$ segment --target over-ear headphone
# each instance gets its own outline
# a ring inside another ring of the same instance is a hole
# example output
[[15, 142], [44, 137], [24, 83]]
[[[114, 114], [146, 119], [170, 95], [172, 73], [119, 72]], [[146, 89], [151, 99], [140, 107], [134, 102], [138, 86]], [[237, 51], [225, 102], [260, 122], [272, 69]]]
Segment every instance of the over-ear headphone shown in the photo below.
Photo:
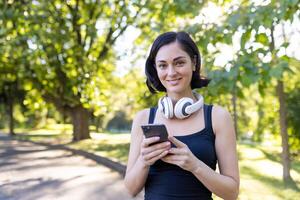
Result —
[[197, 99], [197, 100], [194, 104], [193, 99], [186, 97], [181, 98], [175, 105], [173, 110], [173, 104], [171, 98], [165, 96], [159, 99], [158, 104], [158, 110], [163, 113], [164, 116], [168, 119], [173, 118], [174, 116], [179, 119], [183, 119], [189, 116], [203, 107], [204, 99], [203, 101], [203, 96], [193, 91], [193, 93]]

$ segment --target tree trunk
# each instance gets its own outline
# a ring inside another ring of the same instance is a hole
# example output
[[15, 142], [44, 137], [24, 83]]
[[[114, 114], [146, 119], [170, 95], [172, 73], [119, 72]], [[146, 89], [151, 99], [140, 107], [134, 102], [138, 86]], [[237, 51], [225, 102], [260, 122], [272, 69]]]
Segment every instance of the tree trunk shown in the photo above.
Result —
[[9, 121], [9, 133], [11, 136], [15, 135], [14, 130], [14, 124], [13, 109], [13, 97], [11, 94], [9, 99], [8, 97], [8, 103], [7, 101], [8, 105]]
[[7, 109], [6, 111], [8, 112], [9, 128], [9, 135], [13, 136], [14, 134], [15, 136], [14, 129], [14, 125], [13, 108], [14, 101], [13, 88], [13, 84], [12, 82], [8, 82], [6, 86], [7, 90], [6, 91], [7, 93], [6, 100], [5, 104], [7, 105]]
[[81, 105], [79, 105], [72, 109], [71, 113], [71, 117], [73, 126], [73, 141], [77, 141], [90, 138], [89, 127], [88, 118], [89, 120], [88, 110], [86, 109]]
[[95, 122], [96, 132], [100, 132], [100, 127], [101, 119], [98, 115], [96, 118], [95, 116]]
[[238, 131], [237, 122], [238, 118], [237, 113], [237, 94], [236, 89], [237, 89], [235, 85], [234, 90], [234, 91], [232, 95], [232, 98], [233, 112], [234, 128], [236, 136], [237, 139], [238, 137]]
[[280, 132], [282, 140], [282, 154], [283, 174], [283, 179], [285, 183], [286, 183], [292, 180], [290, 174], [290, 162], [289, 149], [288, 138], [287, 129], [286, 114], [285, 95], [284, 90], [284, 86], [282, 81], [278, 81], [277, 86], [277, 93], [279, 100], [279, 115], [280, 121]]
[[[291, 176], [290, 175], [290, 163], [289, 148], [288, 139], [287, 128], [286, 113], [285, 98], [284, 89], [284, 85], [282, 81], [278, 80], [276, 88], [277, 95], [279, 99], [279, 113], [280, 129], [282, 148], [282, 152], [281, 157], [282, 155], [283, 175], [283, 180], [285, 184], [292, 180]], [[271, 35], [270, 50], [274, 56], [275, 55], [276, 55], [274, 51], [275, 49], [274, 28], [274, 23], [272, 23], [271, 30]], [[276, 57], [273, 57], [273, 62], [271, 63], [275, 64], [276, 62]], [[285, 35], [284, 38], [285, 40]]]
[[103, 130], [103, 120], [104, 116], [105, 115], [101, 114], [100, 115], [96, 117], [96, 132], [99, 132]]
[[262, 137], [264, 132], [263, 131], [265, 128], [263, 123], [264, 113], [264, 108], [263, 103], [261, 103], [256, 100], [255, 99], [255, 103], [258, 107], [257, 111], [258, 115], [258, 119], [257, 126], [256, 130], [253, 135], [253, 141], [258, 142], [262, 142]]

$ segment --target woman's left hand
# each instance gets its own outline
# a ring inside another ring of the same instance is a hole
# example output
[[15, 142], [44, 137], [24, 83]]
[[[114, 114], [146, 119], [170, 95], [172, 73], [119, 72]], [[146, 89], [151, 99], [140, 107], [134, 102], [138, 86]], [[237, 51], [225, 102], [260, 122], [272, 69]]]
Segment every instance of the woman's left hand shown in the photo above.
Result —
[[173, 148], [169, 149], [169, 153], [164, 157], [160, 159], [163, 160], [165, 162], [176, 165], [180, 167], [185, 170], [192, 172], [196, 170], [197, 169], [199, 160], [198, 159], [190, 150], [186, 144], [180, 141], [174, 137], [173, 136], [169, 136], [169, 141], [173, 143], [177, 148]]

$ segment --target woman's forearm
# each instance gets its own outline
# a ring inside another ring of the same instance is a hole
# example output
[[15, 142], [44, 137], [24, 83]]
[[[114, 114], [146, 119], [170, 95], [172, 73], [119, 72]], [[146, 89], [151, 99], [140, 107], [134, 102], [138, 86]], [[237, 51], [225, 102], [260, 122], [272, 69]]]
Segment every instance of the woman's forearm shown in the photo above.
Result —
[[139, 156], [133, 167], [131, 169], [127, 170], [124, 180], [124, 183], [130, 194], [130, 195], [135, 196], [142, 190], [146, 181], [148, 174], [149, 170], [149, 166], [145, 165], [142, 160], [141, 157], [142, 156]]
[[213, 193], [222, 198], [226, 200], [236, 200], [239, 192], [239, 183], [234, 178], [220, 174], [216, 172], [210, 168], [204, 163], [202, 161], [198, 161], [198, 167], [192, 172], [209, 190]]

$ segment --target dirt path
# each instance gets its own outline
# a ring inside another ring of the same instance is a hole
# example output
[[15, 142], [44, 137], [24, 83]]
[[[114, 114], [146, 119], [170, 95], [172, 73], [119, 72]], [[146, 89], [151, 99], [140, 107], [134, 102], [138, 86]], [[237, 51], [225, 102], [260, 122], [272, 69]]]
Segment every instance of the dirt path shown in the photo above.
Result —
[[[85, 199], [94, 200], [123, 200], [130, 199], [123, 185], [122, 178], [119, 174], [109, 169], [79, 155], [75, 155], [68, 151], [53, 149], [28, 142], [13, 140], [6, 136], [0, 134], [0, 200], [71, 200], [81, 200]], [[141, 194], [136, 200], [142, 200]]]

